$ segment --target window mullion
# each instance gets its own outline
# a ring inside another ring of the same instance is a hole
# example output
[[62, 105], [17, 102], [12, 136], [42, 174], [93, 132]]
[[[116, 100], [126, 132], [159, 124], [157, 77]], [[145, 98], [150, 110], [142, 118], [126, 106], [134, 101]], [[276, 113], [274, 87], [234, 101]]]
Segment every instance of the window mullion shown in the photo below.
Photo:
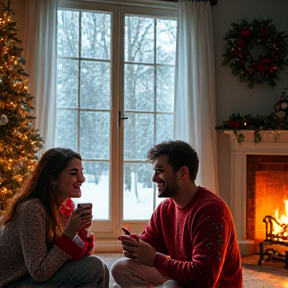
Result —
[[79, 35], [78, 34], [79, 40], [78, 59], [78, 101], [78, 109], [77, 113], [78, 121], [78, 133], [77, 144], [78, 150], [80, 153], [81, 149], [81, 107], [81, 98], [80, 100], [81, 94], [81, 51], [82, 35], [81, 31], [82, 27], [81, 26], [82, 12], [80, 12], [79, 19], [78, 27], [78, 31]]

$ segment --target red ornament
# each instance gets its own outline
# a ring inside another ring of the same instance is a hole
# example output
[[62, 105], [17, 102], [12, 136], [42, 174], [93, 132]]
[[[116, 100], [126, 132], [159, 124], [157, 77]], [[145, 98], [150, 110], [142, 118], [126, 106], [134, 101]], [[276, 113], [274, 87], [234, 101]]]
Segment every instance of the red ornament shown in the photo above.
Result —
[[234, 121], [228, 121], [228, 124], [230, 128], [233, 128], [234, 126]]
[[239, 128], [241, 126], [241, 122], [239, 120], [235, 122], [235, 128]]
[[265, 27], [264, 29], [264, 33], [267, 35], [271, 34], [270, 33], [270, 32], [269, 28]]
[[249, 34], [250, 34], [248, 29], [245, 29], [243, 30], [239, 33], [243, 36], [249, 36]]

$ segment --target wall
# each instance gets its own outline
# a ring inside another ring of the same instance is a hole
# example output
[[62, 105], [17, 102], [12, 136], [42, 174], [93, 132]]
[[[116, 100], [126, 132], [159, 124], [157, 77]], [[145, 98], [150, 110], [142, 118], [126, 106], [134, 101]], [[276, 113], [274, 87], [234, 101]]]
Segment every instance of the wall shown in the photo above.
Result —
[[[23, 41], [24, 37], [25, 25], [25, 14], [26, 4], [26, 0], [12, 0], [11, 3], [11, 7], [13, 10], [15, 14], [13, 18], [16, 22], [16, 26], [18, 30], [18, 33], [17, 38], [22, 41]], [[22, 45], [23, 49], [25, 47], [23, 45], [26, 43], [22, 43]]]
[[[267, 0], [219, 0], [217, 5], [212, 6], [212, 14], [214, 39], [215, 59], [216, 90], [217, 112], [217, 125], [221, 124], [223, 120], [225, 120], [233, 113], [249, 113], [267, 115], [270, 113], [275, 102], [280, 98], [280, 94], [283, 87], [288, 87], [288, 68], [280, 74], [280, 80], [274, 89], [267, 85], [257, 85], [252, 89], [248, 88], [247, 84], [240, 82], [237, 77], [231, 75], [229, 68], [221, 65], [222, 58], [222, 54], [225, 48], [224, 36], [229, 29], [232, 22], [237, 22], [242, 19], [250, 21], [254, 18], [260, 19], [267, 18], [273, 19], [278, 30], [288, 33], [288, 19], [287, 15], [288, 7], [288, 0], [279, 0], [275, 1]], [[220, 195], [227, 203], [230, 207], [230, 167], [229, 136], [218, 131], [218, 140], [217, 144], [218, 148], [218, 161], [219, 181]], [[23, 39], [25, 24], [24, 18], [25, 12], [25, 4], [27, 0], [12, 0], [12, 7], [15, 12], [15, 18], [19, 32], [19, 39]]]
[[[281, 91], [283, 87], [288, 87], [288, 69], [285, 69], [280, 75], [280, 79], [275, 88], [273, 89], [266, 84], [254, 86], [251, 90], [245, 82], [241, 83], [236, 76], [231, 75], [229, 67], [221, 65], [222, 55], [225, 49], [225, 42], [224, 37], [230, 28], [231, 22], [238, 22], [243, 19], [250, 21], [254, 18], [259, 19], [268, 18], [273, 20], [278, 30], [288, 33], [288, 19], [287, 15], [288, 7], [288, 1], [284, 0], [273, 1], [269, 0], [219, 0], [217, 5], [212, 6], [212, 12], [214, 39], [216, 80], [217, 126], [225, 120], [233, 113], [253, 114], [268, 115], [272, 110], [275, 103], [279, 100]], [[219, 183], [220, 196], [230, 205], [230, 172], [229, 137], [218, 130], [218, 161]]]

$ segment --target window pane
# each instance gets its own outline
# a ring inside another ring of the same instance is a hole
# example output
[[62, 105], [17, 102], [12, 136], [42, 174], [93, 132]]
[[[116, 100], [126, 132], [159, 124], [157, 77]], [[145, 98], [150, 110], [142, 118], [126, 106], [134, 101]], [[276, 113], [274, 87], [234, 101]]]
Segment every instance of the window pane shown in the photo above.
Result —
[[78, 56], [79, 40], [79, 12], [58, 10], [57, 29], [58, 27], [57, 44], [57, 52], [58, 56], [65, 56], [76, 57]]
[[78, 61], [68, 59], [64, 59], [58, 58], [57, 61], [57, 107], [68, 108], [78, 108]]
[[135, 219], [139, 220], [150, 219], [153, 209], [155, 205], [153, 199], [155, 199], [151, 181], [152, 173], [152, 169], [151, 164], [145, 163], [125, 163], [124, 166], [124, 188], [123, 218], [126, 220], [131, 220]]
[[162, 200], [157, 198], [155, 186], [151, 181], [152, 169], [151, 164], [145, 163], [137, 163], [141, 160], [147, 162], [146, 156], [149, 149], [155, 144], [173, 138], [174, 81], [174, 66], [176, 43], [175, 32], [176, 34], [176, 21], [164, 19], [148, 18], [133, 16], [125, 17], [125, 62], [124, 78], [125, 82], [124, 97], [125, 116], [129, 117], [124, 123], [124, 189], [125, 191], [123, 196], [124, 208], [123, 214], [124, 220], [138, 220], [149, 219], [153, 210]]
[[110, 63], [90, 61], [82, 61], [81, 64], [81, 108], [110, 109]]
[[79, 203], [86, 203], [88, 202], [93, 204], [92, 215], [93, 213], [93, 220], [107, 220], [110, 218], [109, 197], [109, 164], [105, 162], [101, 162], [83, 161], [82, 163], [84, 171], [85, 182], [82, 184], [81, 188], [82, 194], [81, 198], [77, 198], [73, 199], [74, 202]]
[[125, 62], [131, 62], [154, 63], [154, 52], [155, 54], [154, 47], [155, 47], [154, 42], [154, 18], [149, 18], [133, 16], [126, 16], [125, 19]]
[[60, 108], [57, 112], [56, 136], [56, 146], [69, 148], [73, 150], [77, 151], [78, 128], [78, 118], [77, 111], [73, 110], [60, 110]]
[[127, 113], [125, 114], [129, 119], [125, 121], [124, 134], [125, 141], [124, 146], [124, 159], [127, 160], [141, 159], [146, 160], [147, 151], [153, 145], [154, 141], [154, 118], [153, 114], [135, 113]]
[[126, 64], [124, 73], [125, 77], [124, 82], [125, 80], [125, 110], [140, 111], [153, 111], [154, 107], [154, 67], [142, 65]]
[[107, 13], [92, 13], [84, 12], [80, 15], [82, 16], [81, 21], [81, 56], [84, 57], [98, 59], [110, 59], [111, 25], [111, 15]]
[[92, 202], [94, 220], [109, 220], [110, 216], [110, 166], [109, 162], [110, 156], [110, 119], [111, 93], [110, 89], [111, 29], [111, 14], [107, 13], [59, 10], [58, 15], [58, 42], [57, 109], [57, 123], [56, 140], [57, 146], [64, 146], [80, 152], [83, 160], [84, 175], [86, 179], [81, 188], [83, 196], [79, 199], [73, 199], [75, 203], [84, 202]]
[[173, 113], [174, 107], [174, 67], [165, 66], [161, 66], [157, 68], [157, 111], [164, 112], [169, 112]]
[[156, 143], [159, 143], [166, 140], [173, 139], [173, 114], [160, 114], [158, 115], [157, 116], [157, 125], [156, 123], [157, 129], [157, 139]]
[[83, 158], [90, 159], [109, 159], [109, 154], [110, 138], [109, 140], [110, 132], [110, 112], [81, 112], [81, 147], [80, 152]]
[[156, 35], [157, 63], [170, 64], [174, 65], [175, 63], [176, 41], [177, 25], [177, 21], [173, 20], [162, 19], [158, 19], [157, 22], [157, 35]]

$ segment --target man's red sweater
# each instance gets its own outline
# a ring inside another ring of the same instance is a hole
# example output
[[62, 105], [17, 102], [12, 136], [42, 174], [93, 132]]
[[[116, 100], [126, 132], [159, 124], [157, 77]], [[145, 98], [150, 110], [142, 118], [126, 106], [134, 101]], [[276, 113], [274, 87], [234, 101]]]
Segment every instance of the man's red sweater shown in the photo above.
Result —
[[165, 199], [156, 209], [151, 218], [150, 223], [141, 236], [142, 240], [152, 245], [158, 253], [154, 262], [154, 266], [164, 275], [177, 281], [185, 287], [218, 288], [242, 288], [242, 274], [241, 261], [234, 224], [230, 211], [226, 204], [218, 196], [204, 188], [199, 187], [191, 202], [184, 208], [179, 208], [171, 198]]

